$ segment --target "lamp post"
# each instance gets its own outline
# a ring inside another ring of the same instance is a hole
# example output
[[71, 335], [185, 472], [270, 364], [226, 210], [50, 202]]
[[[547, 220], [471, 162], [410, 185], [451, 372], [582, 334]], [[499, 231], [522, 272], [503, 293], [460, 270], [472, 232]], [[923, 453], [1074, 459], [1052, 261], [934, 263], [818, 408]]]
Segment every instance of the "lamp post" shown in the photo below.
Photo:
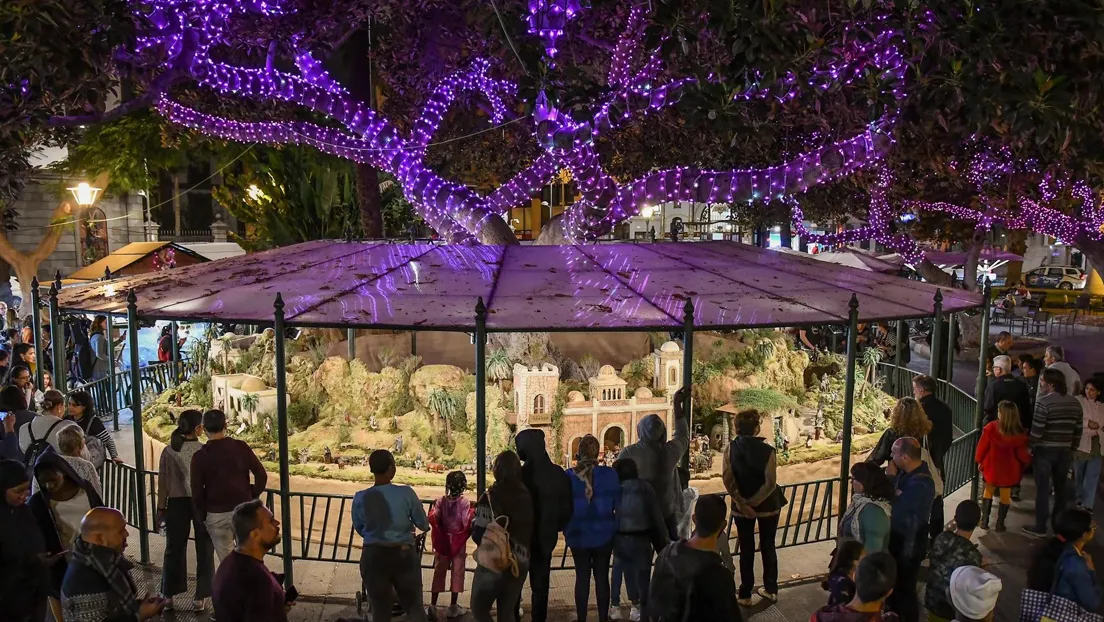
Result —
[[91, 207], [99, 196], [102, 191], [100, 188], [93, 187], [86, 182], [80, 182], [74, 187], [67, 188], [72, 194], [78, 206], [84, 208]]
[[641, 208], [640, 215], [646, 219], [646, 225], [645, 232], [646, 238], [653, 243], [655, 240], [651, 238], [650, 218], [655, 214], [655, 208], [651, 206], [645, 206]]

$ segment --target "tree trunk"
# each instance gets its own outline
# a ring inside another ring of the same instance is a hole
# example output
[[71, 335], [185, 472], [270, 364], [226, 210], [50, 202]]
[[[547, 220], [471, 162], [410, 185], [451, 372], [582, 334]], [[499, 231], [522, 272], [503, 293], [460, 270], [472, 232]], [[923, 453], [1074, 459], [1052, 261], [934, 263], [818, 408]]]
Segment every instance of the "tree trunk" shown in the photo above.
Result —
[[[1028, 232], [1025, 230], [1012, 230], [1007, 233], [1009, 242], [1007, 251], [1022, 256], [1026, 253]], [[1022, 279], [1023, 265], [1022, 261], [1008, 262], [1006, 270], [1006, 283], [1009, 285], [1014, 285]]]
[[182, 211], [180, 187], [180, 172], [175, 170], [172, 174], [172, 193], [173, 191], [172, 203], [174, 218], [175, 235], [180, 237], [182, 226]]
[[356, 181], [360, 219], [364, 237], [370, 239], [384, 238], [381, 196], [379, 185], [379, 177], [377, 169], [368, 164], [358, 163], [356, 167]]
[[1104, 275], [1104, 241], [1097, 241], [1089, 239], [1085, 235], [1081, 235], [1076, 241], [1076, 246], [1083, 254], [1092, 268]]
[[951, 286], [952, 276], [942, 270], [926, 258], [914, 266], [917, 272], [927, 281], [934, 284], [948, 287]]
[[967, 291], [977, 291], [977, 272], [980, 254], [984, 247], [986, 231], [980, 227], [976, 227], [972, 237], [971, 242], [967, 249], [966, 257], [966, 261], [963, 267], [963, 288]]

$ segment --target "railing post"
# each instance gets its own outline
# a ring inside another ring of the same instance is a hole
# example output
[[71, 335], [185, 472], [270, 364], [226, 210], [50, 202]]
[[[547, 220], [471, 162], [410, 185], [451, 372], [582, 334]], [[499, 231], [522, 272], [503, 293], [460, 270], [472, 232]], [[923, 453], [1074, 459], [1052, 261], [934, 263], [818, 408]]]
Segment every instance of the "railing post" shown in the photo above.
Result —
[[291, 534], [292, 528], [290, 498], [290, 470], [288, 438], [287, 394], [286, 379], [284, 305], [281, 294], [277, 293], [274, 306], [275, 370], [277, 410], [277, 423], [281, 506], [280, 519], [283, 526], [282, 533], [282, 546], [285, 586], [289, 587], [293, 585], [293, 571]]
[[411, 341], [410, 356], [417, 356], [417, 331], [411, 331]]
[[43, 386], [43, 377], [44, 367], [41, 318], [40, 312], [41, 306], [41, 297], [40, 284], [36, 275], [31, 282], [31, 313], [32, 333], [34, 342], [35, 358], [35, 387], [40, 390]]
[[119, 429], [119, 420], [118, 416], [119, 404], [115, 374], [116, 374], [115, 348], [113, 336], [113, 316], [109, 312], [106, 316], [106, 334], [108, 345], [109, 364], [108, 369], [108, 390], [110, 407], [112, 412], [113, 430], [117, 432]]
[[477, 471], [477, 494], [481, 497], [486, 489], [486, 460], [487, 456], [486, 435], [487, 424], [486, 419], [486, 363], [485, 356], [486, 334], [486, 320], [487, 310], [482, 297], [479, 297], [475, 309], [475, 318], [476, 332], [475, 336], [476, 380], [476, 449]]
[[68, 393], [65, 370], [66, 352], [66, 347], [65, 331], [63, 326], [58, 298], [61, 287], [60, 271], [57, 271], [55, 281], [51, 287], [49, 296], [50, 302], [50, 317], [53, 372], [53, 386], [63, 393]]
[[140, 547], [140, 558], [143, 564], [150, 562], [146, 495], [144, 455], [144, 437], [141, 396], [142, 391], [139, 348], [138, 339], [139, 323], [136, 294], [132, 288], [127, 296], [128, 339], [131, 379], [131, 404], [136, 476], [139, 543]]
[[[692, 419], [692, 396], [693, 346], [694, 322], [694, 308], [691, 298], [688, 296], [684, 305], [683, 336], [683, 372], [682, 387], [684, 391], [684, 398], [683, 411], [685, 417]], [[681, 469], [689, 469], [689, 445], [680, 462]]]
[[[975, 391], [975, 430], [977, 431], [979, 440], [984, 421], [984, 398], [987, 382], [987, 352], [989, 340], [990, 322], [988, 306], [991, 294], [991, 281], [987, 276], [984, 286], [980, 340], [979, 347], [979, 368]], [[980, 480], [978, 471], [974, 469], [971, 485], [971, 499], [977, 501], [979, 492]]]
[[350, 363], [356, 359], [356, 336], [354, 328], [347, 328], [347, 337], [348, 359]]
[[897, 396], [900, 391], [899, 385], [904, 378], [901, 371], [902, 367], [904, 350], [910, 347], [910, 341], [908, 337], [908, 323], [904, 320], [898, 320], [896, 327], [896, 335], [897, 343], [895, 351], [895, 369], [892, 375], [894, 379], [892, 386], [892, 395]]
[[841, 466], [839, 508], [840, 518], [848, 505], [848, 493], [850, 474], [850, 459], [852, 432], [856, 371], [858, 351], [857, 342], [859, 307], [857, 295], [853, 294], [849, 302], [849, 308], [847, 340], [847, 356], [842, 431]]
[[931, 334], [929, 374], [932, 378], [939, 379], [940, 375], [938, 374], [942, 352], [942, 303], [943, 297], [940, 289], [937, 289], [934, 299], [932, 332]]
[[178, 324], [175, 320], [170, 323], [171, 338], [172, 336], [171, 345], [172, 387], [175, 387], [181, 380], [181, 357], [178, 333]]
[[944, 369], [947, 382], [953, 384], [954, 367], [956, 339], [956, 332], [958, 317], [958, 313], [950, 313], [948, 317], [948, 329], [947, 342], [946, 365]]

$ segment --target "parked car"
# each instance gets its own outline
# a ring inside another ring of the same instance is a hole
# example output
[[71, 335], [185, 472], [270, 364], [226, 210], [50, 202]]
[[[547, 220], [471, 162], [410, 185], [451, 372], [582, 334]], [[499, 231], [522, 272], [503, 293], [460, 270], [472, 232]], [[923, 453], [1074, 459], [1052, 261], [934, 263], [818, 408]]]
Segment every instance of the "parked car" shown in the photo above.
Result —
[[1079, 268], [1064, 266], [1045, 266], [1029, 271], [1024, 279], [1028, 287], [1043, 288], [1054, 288], [1066, 290], [1080, 290], [1085, 288], [1087, 280], [1087, 275], [1085, 271]]

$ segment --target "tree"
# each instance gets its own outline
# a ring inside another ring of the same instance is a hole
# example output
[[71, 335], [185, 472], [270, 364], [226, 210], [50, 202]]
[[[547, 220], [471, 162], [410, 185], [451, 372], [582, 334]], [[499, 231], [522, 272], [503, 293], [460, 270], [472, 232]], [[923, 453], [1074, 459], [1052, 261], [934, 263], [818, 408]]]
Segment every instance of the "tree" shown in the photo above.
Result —
[[512, 378], [512, 365], [504, 349], [499, 348], [492, 350], [486, 361], [486, 372], [489, 379], [497, 383], [500, 389], [503, 381], [508, 380]]
[[251, 422], [255, 419], [255, 411], [259, 404], [259, 396], [254, 393], [248, 393], [240, 396], [239, 399], [239, 405], [241, 409], [249, 413]]
[[442, 422], [444, 427], [444, 436], [446, 443], [452, 442], [452, 427], [453, 419], [465, 413], [463, 405], [455, 395], [444, 389], [438, 388], [430, 393], [428, 400], [429, 411], [434, 415], [434, 427], [438, 429]]

